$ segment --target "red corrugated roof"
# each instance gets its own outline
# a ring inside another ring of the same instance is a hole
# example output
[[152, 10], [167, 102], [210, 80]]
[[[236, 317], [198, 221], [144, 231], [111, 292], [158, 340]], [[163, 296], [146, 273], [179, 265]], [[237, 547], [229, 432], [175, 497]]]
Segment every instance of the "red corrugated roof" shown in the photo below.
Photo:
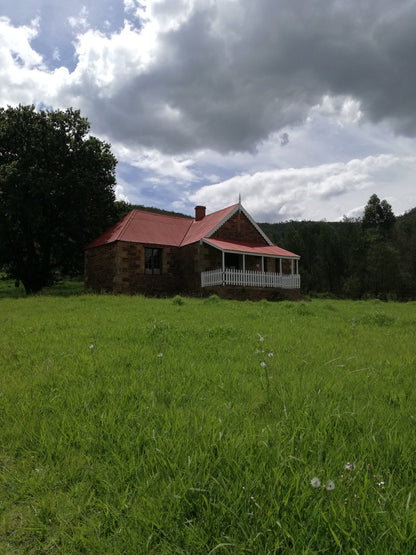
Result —
[[88, 249], [117, 241], [135, 242], [149, 244], [177, 246], [182, 246], [196, 242], [200, 240], [227, 217], [237, 205], [234, 205], [205, 216], [202, 220], [197, 221], [193, 219], [154, 213], [137, 209], [133, 210], [119, 222], [87, 246]]
[[266, 246], [259, 243], [247, 243], [212, 239], [208, 237], [211, 232], [221, 226], [239, 205], [236, 204], [208, 215], [197, 221], [193, 219], [154, 213], [137, 209], [133, 210], [119, 222], [87, 246], [87, 248], [96, 247], [118, 241], [158, 245], [181, 246], [187, 245], [201, 240], [221, 250], [251, 254], [300, 258], [299, 256], [274, 245]]
[[291, 252], [281, 248], [276, 245], [268, 246], [256, 243], [228, 241], [208, 238], [204, 238], [204, 242], [224, 251], [231, 252], [235, 252], [249, 254], [255, 254], [267, 256], [276, 256], [292, 258], [300, 258], [299, 256]]
[[88, 245], [87, 249], [118, 241], [135, 242], [139, 243], [163, 245], [180, 246], [182, 241], [193, 221], [191, 218], [185, 218], [160, 214], [134, 209], [118, 223]]

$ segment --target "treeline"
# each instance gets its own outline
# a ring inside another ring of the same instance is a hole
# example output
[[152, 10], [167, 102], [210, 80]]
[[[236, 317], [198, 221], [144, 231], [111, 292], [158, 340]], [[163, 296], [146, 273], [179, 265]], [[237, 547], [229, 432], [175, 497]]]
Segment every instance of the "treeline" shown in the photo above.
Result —
[[384, 300], [391, 299], [403, 300], [416, 299], [416, 208], [396, 218], [391, 211], [390, 205], [373, 195], [370, 199], [362, 220], [345, 219], [340, 222], [293, 221], [273, 224], [260, 224], [261, 227], [276, 244], [301, 256], [300, 268], [302, 283], [302, 290], [307, 294], [332, 294], [336, 296], [357, 299], [376, 297]]

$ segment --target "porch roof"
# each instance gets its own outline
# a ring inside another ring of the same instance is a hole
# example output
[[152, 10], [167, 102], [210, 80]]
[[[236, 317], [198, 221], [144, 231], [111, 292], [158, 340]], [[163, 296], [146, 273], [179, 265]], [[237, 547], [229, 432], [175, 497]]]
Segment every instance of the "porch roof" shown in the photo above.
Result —
[[204, 238], [202, 241], [222, 251], [235, 253], [239, 254], [258, 255], [272, 257], [287, 258], [300, 259], [300, 256], [281, 248], [276, 245], [267, 246], [256, 243], [242, 242], [230, 241], [208, 238]]

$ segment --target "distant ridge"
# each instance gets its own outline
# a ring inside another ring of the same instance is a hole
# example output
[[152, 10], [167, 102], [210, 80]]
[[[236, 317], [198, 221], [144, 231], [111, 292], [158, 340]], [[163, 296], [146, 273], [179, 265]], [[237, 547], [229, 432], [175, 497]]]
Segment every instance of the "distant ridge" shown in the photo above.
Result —
[[115, 201], [116, 213], [116, 218], [114, 223], [116, 223], [129, 213], [131, 210], [136, 209], [149, 212], [166, 215], [184, 218], [192, 218], [192, 216], [188, 215], [178, 212], [166, 210], [154, 207], [142, 206], [144, 205], [131, 204], [124, 201]]

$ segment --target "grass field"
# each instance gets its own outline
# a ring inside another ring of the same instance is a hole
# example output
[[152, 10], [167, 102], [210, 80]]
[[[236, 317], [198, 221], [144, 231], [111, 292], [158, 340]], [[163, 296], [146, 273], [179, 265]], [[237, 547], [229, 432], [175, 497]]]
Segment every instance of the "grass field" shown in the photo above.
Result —
[[416, 466], [415, 449], [416, 419], [416, 304], [314, 300], [309, 303], [233, 302], [216, 299], [147, 299], [143, 297], [76, 295], [81, 292], [75, 283], [28, 299], [6, 281], [0, 292], [0, 554], [80, 553], [105, 554], [145, 553], [164, 554], [268, 554], [279, 553], [414, 554], [416, 542]]

